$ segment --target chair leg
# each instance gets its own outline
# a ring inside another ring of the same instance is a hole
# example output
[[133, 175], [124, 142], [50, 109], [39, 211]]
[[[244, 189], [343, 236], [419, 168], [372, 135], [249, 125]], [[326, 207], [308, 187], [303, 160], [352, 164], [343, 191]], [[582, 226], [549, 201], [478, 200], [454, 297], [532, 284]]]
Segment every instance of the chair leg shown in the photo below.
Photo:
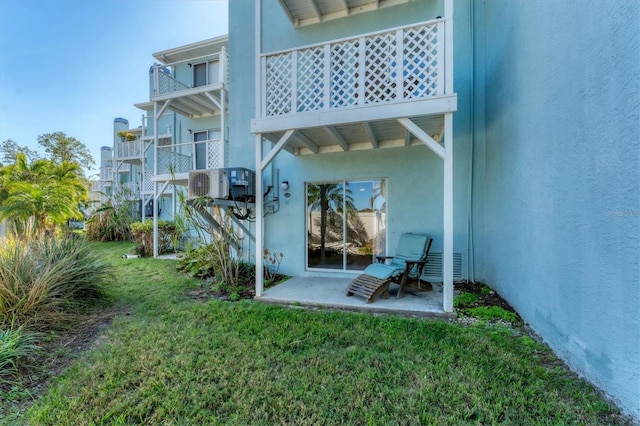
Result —
[[397, 294], [397, 299], [402, 298], [404, 295], [404, 288], [406, 284], [408, 276], [408, 273], [404, 273], [406, 274], [403, 274], [400, 284], [400, 287]]

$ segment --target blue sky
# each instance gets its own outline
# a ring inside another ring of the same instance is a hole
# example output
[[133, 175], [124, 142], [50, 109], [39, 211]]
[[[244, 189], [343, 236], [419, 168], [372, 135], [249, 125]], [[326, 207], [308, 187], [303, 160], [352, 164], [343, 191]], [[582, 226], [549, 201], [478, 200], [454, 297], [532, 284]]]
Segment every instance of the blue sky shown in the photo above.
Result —
[[133, 128], [139, 126], [142, 112], [132, 104], [149, 100], [148, 71], [153, 62], [152, 53], [228, 33], [228, 0], [0, 0], [0, 141], [11, 139], [36, 150], [38, 135], [61, 131], [86, 143], [98, 164], [101, 145], [112, 146], [114, 117], [127, 118]]

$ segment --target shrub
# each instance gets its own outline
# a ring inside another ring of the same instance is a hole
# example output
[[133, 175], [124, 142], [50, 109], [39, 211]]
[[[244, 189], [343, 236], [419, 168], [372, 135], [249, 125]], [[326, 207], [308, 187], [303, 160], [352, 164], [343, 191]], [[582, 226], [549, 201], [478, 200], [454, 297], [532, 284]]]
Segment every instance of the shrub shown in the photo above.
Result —
[[86, 224], [87, 238], [91, 241], [131, 241], [130, 224], [140, 218], [137, 206], [138, 202], [132, 190], [122, 185], [115, 187], [113, 195], [101, 194], [109, 199], [93, 212], [90, 216]]
[[9, 324], [36, 324], [42, 326], [53, 325], [104, 296], [104, 284], [111, 278], [107, 265], [99, 260], [87, 242], [81, 238], [46, 236], [40, 239], [28, 239], [17, 237], [6, 237], [0, 245], [0, 327], [5, 327]]
[[[132, 237], [135, 247], [136, 253], [144, 257], [153, 255], [153, 221], [149, 220], [144, 222], [133, 222], [130, 226]], [[158, 254], [166, 253], [173, 248], [173, 243], [175, 240], [176, 230], [176, 226], [171, 222], [160, 220], [158, 222]]]
[[87, 238], [91, 241], [131, 241], [130, 225], [133, 220], [132, 215], [132, 206], [129, 202], [116, 207], [109, 201], [92, 213], [86, 223], [86, 232]]
[[453, 304], [456, 308], [472, 305], [479, 301], [479, 297], [477, 294], [465, 292], [457, 296], [455, 296]]
[[516, 323], [518, 320], [517, 316], [515, 313], [508, 311], [503, 308], [496, 306], [480, 306], [476, 307], [467, 309], [467, 312], [471, 315], [482, 320], [489, 321], [502, 320], [511, 323]]
[[0, 385], [11, 383], [11, 377], [17, 373], [19, 361], [31, 355], [39, 349], [35, 343], [36, 339], [35, 334], [24, 331], [24, 325], [16, 328], [11, 328], [4, 330], [0, 330]]

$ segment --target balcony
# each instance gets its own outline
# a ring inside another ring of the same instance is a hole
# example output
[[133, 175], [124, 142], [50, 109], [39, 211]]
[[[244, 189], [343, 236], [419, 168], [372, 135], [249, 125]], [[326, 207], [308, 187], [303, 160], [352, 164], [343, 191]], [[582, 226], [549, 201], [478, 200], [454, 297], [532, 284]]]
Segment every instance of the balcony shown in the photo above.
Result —
[[113, 172], [111, 167], [102, 167], [100, 173], [100, 179], [104, 184], [105, 185], [110, 185], [112, 180], [113, 180]]
[[[143, 142], [139, 139], [133, 141], [117, 142], [116, 145], [116, 151], [115, 156], [119, 159], [138, 159], [142, 158], [144, 151], [144, 146]], [[119, 170], [122, 171], [122, 169]]]
[[446, 19], [438, 19], [426, 22], [300, 48], [261, 55], [261, 82], [260, 116], [251, 122], [254, 133], [272, 134], [277, 139], [286, 130], [297, 129], [297, 146], [305, 152], [322, 152], [326, 138], [343, 150], [358, 149], [359, 142], [376, 149], [379, 141], [393, 141], [397, 144], [405, 144], [405, 129], [394, 120], [405, 117], [415, 117], [416, 124], [430, 135], [439, 135], [442, 129], [442, 114], [456, 110], [457, 103], [447, 62]]
[[[191, 83], [178, 80], [169, 72], [166, 65], [155, 66], [153, 69], [151, 102], [165, 102], [168, 108], [178, 113], [191, 118], [199, 118], [213, 115], [223, 109], [226, 88], [228, 81], [228, 56], [224, 46], [219, 53], [214, 55], [218, 57], [218, 74], [217, 81], [209, 81], [205, 84], [194, 87]], [[152, 105], [140, 104], [139, 107], [150, 109]]]
[[[228, 159], [228, 151], [223, 140], [219, 139], [208, 140], [171, 145], [164, 148], [158, 149], [157, 154], [158, 161], [157, 176], [150, 177], [145, 176], [145, 181], [149, 181], [149, 177], [154, 181], [174, 181], [187, 179], [188, 171], [199, 169], [210, 169], [227, 167]], [[143, 186], [143, 191], [147, 191], [151, 190], [151, 186]], [[177, 152], [173, 150], [177, 148], [183, 152]], [[191, 152], [191, 154], [185, 154], [185, 152]]]

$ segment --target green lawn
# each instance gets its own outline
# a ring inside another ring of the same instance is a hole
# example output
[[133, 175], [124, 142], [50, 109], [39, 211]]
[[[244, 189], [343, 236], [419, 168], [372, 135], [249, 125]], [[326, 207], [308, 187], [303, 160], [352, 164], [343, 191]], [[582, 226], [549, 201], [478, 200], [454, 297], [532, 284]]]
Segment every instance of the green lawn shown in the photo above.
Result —
[[625, 424], [616, 411], [589, 386], [569, 373], [547, 349], [528, 337], [501, 326], [465, 326], [444, 321], [286, 308], [246, 301], [237, 302], [205, 301], [188, 298], [186, 291], [200, 284], [175, 271], [175, 261], [119, 258], [130, 246], [113, 243], [96, 245], [102, 256], [115, 266], [118, 284], [110, 289], [118, 313], [109, 326], [103, 329], [94, 348], [83, 353], [26, 413], [8, 418], [7, 423], [70, 425], [107, 424], [361, 424], [583, 424], [588, 425]]

